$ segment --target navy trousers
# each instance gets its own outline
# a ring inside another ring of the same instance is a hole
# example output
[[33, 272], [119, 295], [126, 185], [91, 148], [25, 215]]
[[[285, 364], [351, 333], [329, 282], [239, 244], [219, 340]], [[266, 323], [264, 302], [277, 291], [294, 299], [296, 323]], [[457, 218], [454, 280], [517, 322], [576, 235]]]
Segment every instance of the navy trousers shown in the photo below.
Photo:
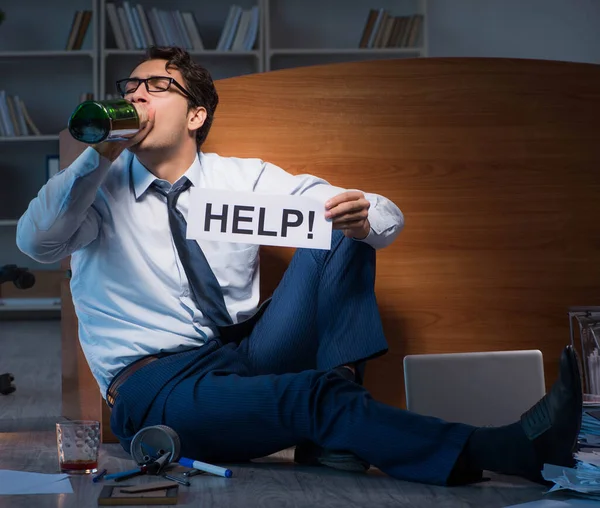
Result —
[[194, 350], [166, 356], [139, 369], [121, 387], [111, 415], [111, 428], [127, 452], [134, 434], [145, 426], [163, 424], [171, 427], [180, 435], [183, 456], [209, 462], [236, 462], [264, 456], [307, 441], [331, 450], [350, 451], [392, 476], [402, 479], [444, 485], [474, 427], [422, 416], [378, 402], [360, 384], [349, 381], [332, 369], [345, 364], [365, 361], [387, 351], [374, 291], [375, 271], [375, 252], [369, 245], [347, 239], [335, 231], [330, 252], [298, 248], [269, 305], [248, 336], [239, 343], [224, 344], [217, 338]]

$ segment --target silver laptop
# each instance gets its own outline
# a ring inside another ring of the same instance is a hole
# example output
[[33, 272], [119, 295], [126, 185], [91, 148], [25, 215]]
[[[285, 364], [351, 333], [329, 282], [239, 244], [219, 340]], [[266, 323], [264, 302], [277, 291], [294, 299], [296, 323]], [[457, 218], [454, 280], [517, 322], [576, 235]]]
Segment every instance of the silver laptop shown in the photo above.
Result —
[[478, 426], [496, 426], [508, 424], [518, 420], [522, 414], [545, 395], [545, 386], [543, 356], [540, 350], [409, 355], [404, 358], [404, 372], [407, 410], [421, 414], [434, 416], [450, 422], [460, 422]]

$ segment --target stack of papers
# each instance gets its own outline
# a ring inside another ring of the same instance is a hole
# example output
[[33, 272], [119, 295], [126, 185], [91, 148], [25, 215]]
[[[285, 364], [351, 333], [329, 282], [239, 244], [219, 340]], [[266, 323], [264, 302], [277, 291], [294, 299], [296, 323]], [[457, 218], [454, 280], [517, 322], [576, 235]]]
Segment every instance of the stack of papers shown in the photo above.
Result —
[[582, 445], [586, 447], [600, 447], [600, 404], [596, 403], [585, 403], [583, 411], [581, 431], [579, 436], [579, 440]]
[[68, 474], [47, 474], [7, 470], [0, 470], [0, 495], [44, 494], [51, 494], [74, 493]]
[[[546, 463], [541, 475], [547, 480], [555, 484], [547, 493], [559, 491], [580, 498], [579, 500], [571, 500], [575, 503], [592, 503], [597, 507], [600, 500], [600, 396], [585, 394], [581, 430], [579, 436], [580, 452], [575, 453], [576, 464], [575, 468], [567, 468]], [[539, 502], [539, 506], [574, 506], [570, 500], [553, 500], [547, 499]], [[551, 502], [556, 504], [542, 504]]]
[[546, 480], [556, 483], [548, 492], [549, 493], [564, 490], [579, 496], [600, 501], [600, 450], [590, 450], [576, 453], [575, 456], [577, 463], [575, 468], [566, 468], [545, 463], [542, 475]]

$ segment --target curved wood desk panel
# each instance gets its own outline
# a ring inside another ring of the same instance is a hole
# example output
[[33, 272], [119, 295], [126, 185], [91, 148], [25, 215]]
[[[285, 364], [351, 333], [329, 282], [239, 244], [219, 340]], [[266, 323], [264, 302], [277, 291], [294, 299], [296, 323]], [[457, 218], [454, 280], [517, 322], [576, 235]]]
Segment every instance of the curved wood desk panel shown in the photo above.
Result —
[[[545, 355], [547, 384], [555, 380], [559, 352], [569, 340], [568, 306], [597, 304], [600, 296], [600, 198], [600, 122], [600, 66], [549, 61], [462, 59], [408, 59], [325, 65], [237, 77], [216, 82], [221, 99], [212, 131], [203, 150], [232, 156], [264, 158], [294, 173], [310, 172], [340, 186], [383, 194], [396, 202], [405, 214], [406, 227], [393, 245], [379, 252], [376, 291], [391, 351], [369, 366], [366, 383], [376, 398], [402, 407], [404, 403], [402, 360], [405, 354], [540, 348]], [[293, 251], [289, 249], [263, 248], [261, 262], [264, 296], [274, 289]], [[64, 156], [63, 167], [72, 158]]]
[[[394, 200], [404, 212], [407, 225], [394, 245], [379, 252], [376, 291], [390, 345], [390, 353], [374, 362], [367, 374], [367, 383], [376, 397], [397, 405], [403, 405], [402, 359], [405, 354], [538, 348], [545, 354], [548, 383], [555, 379], [559, 353], [569, 339], [567, 306], [596, 304], [600, 296], [600, 234], [600, 66], [558, 62], [496, 59], [415, 59], [340, 64], [289, 70], [220, 81], [221, 104], [206, 150], [228, 155], [262, 157], [294, 173], [312, 172], [338, 185], [380, 193]], [[262, 261], [264, 286], [272, 289], [279, 277], [280, 259], [287, 259], [290, 253], [269, 251]]]

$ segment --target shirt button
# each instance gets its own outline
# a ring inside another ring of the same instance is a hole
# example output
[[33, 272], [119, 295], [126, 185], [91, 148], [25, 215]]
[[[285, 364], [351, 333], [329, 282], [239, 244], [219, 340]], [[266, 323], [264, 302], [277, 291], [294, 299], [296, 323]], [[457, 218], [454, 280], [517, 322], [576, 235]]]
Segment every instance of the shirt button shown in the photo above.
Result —
[[187, 289], [183, 291], [183, 295], [184, 297], [188, 297], [189, 295], [189, 289], [188, 291]]

